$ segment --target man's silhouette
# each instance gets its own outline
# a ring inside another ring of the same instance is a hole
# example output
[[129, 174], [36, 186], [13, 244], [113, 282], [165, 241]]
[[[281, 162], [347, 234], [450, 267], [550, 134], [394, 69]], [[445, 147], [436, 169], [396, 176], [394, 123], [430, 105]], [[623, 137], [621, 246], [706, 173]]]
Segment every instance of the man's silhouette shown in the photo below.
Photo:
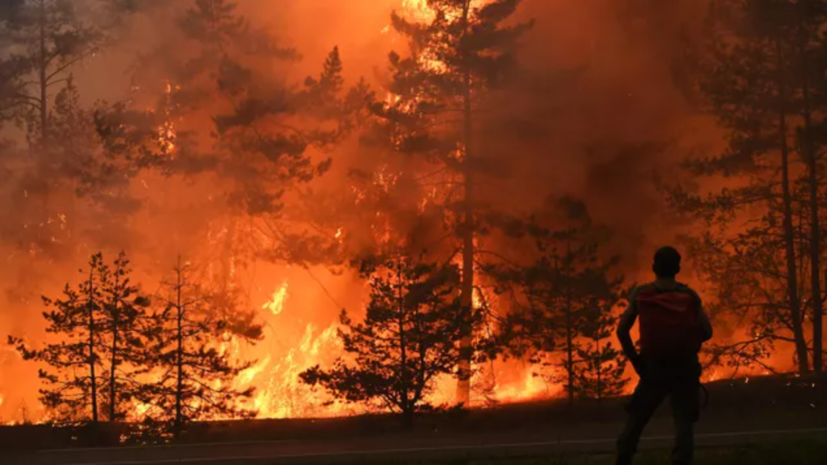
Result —
[[[663, 247], [656, 252], [652, 269], [657, 277], [654, 282], [637, 287], [630, 298], [629, 305], [621, 318], [617, 333], [624, 352], [641, 378], [627, 407], [627, 423], [617, 443], [617, 465], [631, 464], [643, 430], [660, 404], [669, 395], [676, 435], [672, 461], [676, 465], [685, 465], [691, 463], [694, 446], [694, 424], [698, 419], [701, 366], [698, 357], [701, 345], [712, 337], [712, 328], [698, 295], [686, 285], [678, 283], [675, 279], [680, 270], [681, 256], [674, 247]], [[639, 317], [640, 353], [638, 353], [629, 333]]]

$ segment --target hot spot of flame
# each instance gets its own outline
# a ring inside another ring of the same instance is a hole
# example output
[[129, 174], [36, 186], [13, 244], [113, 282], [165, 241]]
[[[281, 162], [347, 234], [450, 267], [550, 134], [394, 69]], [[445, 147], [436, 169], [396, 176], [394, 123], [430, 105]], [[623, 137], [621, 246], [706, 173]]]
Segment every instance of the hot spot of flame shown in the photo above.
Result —
[[269, 310], [274, 315], [278, 315], [283, 312], [285, 303], [288, 296], [288, 284], [286, 280], [273, 292], [271, 300], [266, 303], [262, 306], [262, 309]]
[[265, 358], [261, 360], [256, 364], [240, 373], [239, 378], [239, 382], [244, 385], [248, 386], [253, 383], [254, 379], [268, 366], [271, 360], [271, 355], [267, 354]]
[[[166, 103], [164, 112], [166, 117], [164, 122], [158, 127], [158, 142], [164, 155], [172, 156], [172, 155], [176, 148], [175, 142], [177, 135], [176, 127], [175, 123], [172, 119], [170, 107], [171, 101], [171, 97], [173, 90], [173, 86], [171, 82], [167, 81], [166, 84], [165, 94]], [[175, 86], [174, 90], [179, 90], [181, 86]]]
[[421, 22], [429, 22], [434, 20], [436, 16], [436, 12], [428, 5], [428, 0], [403, 0], [403, 8], [409, 19]]

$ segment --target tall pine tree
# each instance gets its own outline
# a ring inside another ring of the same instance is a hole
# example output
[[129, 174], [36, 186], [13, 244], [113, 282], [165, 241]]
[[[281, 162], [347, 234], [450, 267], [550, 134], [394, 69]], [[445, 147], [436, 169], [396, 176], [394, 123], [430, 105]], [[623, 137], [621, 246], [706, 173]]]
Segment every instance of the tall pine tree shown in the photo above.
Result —
[[[388, 99], [373, 105], [373, 112], [387, 122], [386, 134], [393, 149], [401, 153], [418, 155], [431, 164], [431, 170], [444, 176], [445, 193], [439, 197], [449, 212], [447, 216], [459, 245], [462, 267], [461, 304], [465, 315], [472, 315], [479, 234], [483, 231], [480, 215], [479, 181], [486, 173], [491, 174], [491, 160], [475, 143], [474, 137], [479, 128], [475, 116], [484, 103], [488, 91], [503, 81], [515, 64], [514, 50], [518, 39], [531, 27], [530, 23], [511, 25], [507, 24], [519, 7], [521, 0], [495, 0], [484, 2], [469, 0], [429, 0], [427, 4], [432, 15], [421, 22], [393, 13], [392, 20], [394, 29], [409, 40], [410, 53], [406, 58], [394, 52], [390, 56], [391, 79]], [[466, 404], [470, 399], [470, 358], [460, 363], [460, 369], [469, 373], [458, 383], [457, 402]], [[462, 344], [467, 354], [472, 336], [470, 326], [466, 325]]]
[[[823, 105], [825, 60], [821, 59], [825, 5], [822, 1], [752, 0], [738, 3], [716, 3], [710, 14], [707, 54], [699, 65], [698, 88], [710, 111], [728, 131], [729, 148], [721, 155], [690, 160], [687, 165], [695, 175], [723, 177], [723, 188], [706, 192], [670, 187], [672, 202], [682, 211], [707, 222], [707, 231], [693, 239], [694, 249], [708, 277], [716, 280], [719, 308], [752, 321], [747, 340], [716, 348], [718, 353], [735, 355], [734, 362], [761, 362], [773, 343], [793, 343], [799, 373], [810, 372], [810, 349], [807, 334], [808, 314], [812, 316], [816, 353], [811, 359], [821, 365], [821, 335], [822, 303], [820, 224], [821, 166], [820, 109]], [[796, 155], [804, 167], [796, 163]]]

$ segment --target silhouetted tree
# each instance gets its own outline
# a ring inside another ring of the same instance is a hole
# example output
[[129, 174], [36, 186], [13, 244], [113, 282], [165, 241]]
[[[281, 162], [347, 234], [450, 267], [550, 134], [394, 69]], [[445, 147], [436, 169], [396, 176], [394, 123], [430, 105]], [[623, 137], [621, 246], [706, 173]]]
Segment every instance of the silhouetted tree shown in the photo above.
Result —
[[[698, 67], [698, 88], [710, 111], [728, 131], [729, 148], [719, 156], [692, 159], [687, 166], [698, 176], [722, 176], [726, 181], [721, 189], [701, 193], [672, 188], [672, 201], [680, 210], [707, 222], [707, 232], [693, 239], [694, 253], [707, 255], [701, 260], [709, 277], [716, 280], [721, 311], [731, 312], [752, 322], [750, 341], [729, 347], [718, 347], [718, 352], [731, 354], [734, 347], [741, 348], [741, 361], [767, 352], [770, 342], [792, 342], [795, 348], [798, 371], [805, 374], [810, 368], [806, 328], [808, 306], [812, 311], [817, 346], [821, 345], [822, 296], [820, 278], [820, 224], [819, 201], [821, 197], [820, 170], [823, 139], [819, 134], [825, 67], [822, 50], [825, 2], [752, 0], [745, 2], [715, 4], [711, 11], [706, 54]], [[794, 154], [804, 161], [804, 171], [795, 163]], [[746, 228], [738, 227], [747, 218], [751, 220]], [[729, 270], [725, 277], [718, 270]]]
[[575, 362], [572, 367], [572, 377], [575, 394], [580, 398], [597, 400], [599, 402], [608, 397], [617, 397], [623, 394], [629, 379], [625, 375], [627, 363], [625, 356], [613, 343], [618, 319], [613, 313], [615, 303], [620, 300], [620, 295], [616, 295], [610, 300], [592, 297], [591, 302], [587, 303], [578, 325], [579, 338], [574, 342]]
[[54, 300], [44, 297], [43, 302], [54, 310], [42, 313], [48, 323], [47, 332], [56, 336], [59, 340], [47, 343], [42, 349], [30, 349], [22, 338], [9, 336], [9, 343], [15, 346], [24, 359], [44, 363], [50, 369], [40, 369], [39, 376], [47, 386], [40, 390], [40, 399], [54, 421], [90, 421], [97, 424], [99, 417], [99, 404], [101, 393], [101, 374], [104, 370], [104, 300], [102, 291], [105, 268], [101, 253], [91, 256], [88, 271], [81, 271], [87, 278], [73, 290], [67, 283], [63, 293], [65, 298]]
[[[97, 423], [101, 406], [106, 408], [108, 420], [113, 422], [125, 419], [123, 413], [119, 408], [133, 400], [143, 389], [136, 376], [141, 373], [146, 361], [143, 327], [146, 308], [150, 302], [129, 279], [129, 263], [124, 253], [120, 254], [111, 268], [104, 262], [102, 254], [98, 253], [90, 259], [87, 279], [74, 290], [66, 285], [63, 300], [54, 300], [44, 297], [44, 303], [56, 310], [42, 314], [49, 324], [47, 332], [58, 335], [62, 340], [48, 343], [41, 349], [30, 349], [22, 339], [14, 337], [8, 339], [26, 359], [44, 363], [52, 367], [54, 371], [40, 370], [40, 376], [48, 387], [41, 390], [41, 400], [49, 411], [50, 418], [59, 421], [90, 421]], [[89, 405], [91, 412], [83, 415]]]
[[614, 376], [622, 376], [623, 362], [619, 352], [604, 340], [609, 337], [614, 320], [610, 311], [623, 298], [622, 277], [612, 276], [618, 262], [618, 257], [602, 257], [603, 250], [610, 236], [605, 228], [593, 224], [584, 203], [570, 198], [562, 198], [547, 212], [543, 212], [543, 222], [535, 218], [527, 224], [528, 237], [535, 243], [536, 260], [525, 267], [515, 264], [493, 267], [492, 274], [498, 277], [501, 284], [511, 287], [516, 284], [517, 304], [502, 326], [504, 340], [516, 356], [528, 356], [532, 362], [553, 370], [561, 366], [564, 373], [562, 377], [569, 403], [573, 403], [577, 395], [601, 397], [614, 392], [621, 379], [609, 380]]
[[[228, 321], [221, 316], [226, 313], [220, 307], [226, 303], [201, 287], [196, 281], [191, 265], [179, 258], [172, 273], [172, 280], [165, 281], [162, 292], [164, 308], [153, 315], [153, 323], [149, 330], [150, 343], [147, 349], [151, 355], [149, 363], [152, 373], [158, 375], [143, 401], [151, 406], [149, 417], [154, 421], [167, 422], [176, 437], [181, 434], [185, 424], [191, 421], [224, 418], [250, 418], [257, 413], [245, 402], [253, 396], [254, 388], [240, 390], [233, 387], [233, 382], [238, 375], [254, 363], [237, 361], [238, 355], [222, 346], [233, 341], [254, 343], [262, 338], [262, 327], [248, 320], [242, 325]], [[237, 318], [238, 312], [234, 310], [231, 314]]]
[[[376, 403], [390, 411], [400, 413], [406, 426], [412, 426], [415, 413], [431, 407], [426, 398], [439, 376], [463, 376], [457, 369], [457, 362], [462, 355], [459, 345], [462, 334], [462, 315], [456, 291], [460, 274], [455, 266], [441, 266], [423, 263], [405, 256], [390, 258], [377, 266], [368, 265], [362, 270], [370, 280], [372, 290], [365, 320], [360, 323], [354, 322], [346, 311], [342, 311], [340, 336], [347, 354], [328, 370], [316, 366], [301, 374], [301, 380], [312, 385], [320, 385], [338, 398], [357, 403]], [[479, 315], [472, 315], [472, 322], [479, 323]]]
[[46, 149], [50, 139], [50, 114], [53, 104], [49, 89], [66, 81], [75, 65], [100, 50], [104, 39], [103, 31], [96, 26], [88, 15], [89, 11], [97, 2], [93, 0], [15, 0], [4, 7], [0, 15], [0, 43], [10, 51], [0, 64], [15, 79], [16, 85], [10, 101], [15, 108], [17, 118], [26, 124], [31, 142], [40, 149]]
[[[521, 0], [495, 0], [476, 6], [472, 0], [431, 0], [426, 3], [434, 15], [419, 22], [394, 13], [392, 19], [393, 28], [409, 40], [410, 55], [404, 58], [395, 52], [390, 55], [391, 82], [388, 86], [389, 98], [373, 105], [373, 112], [388, 123], [384, 134], [393, 149], [404, 154], [416, 154], [431, 164], [430, 170], [442, 176], [443, 180], [429, 176], [436, 183], [445, 186], [445, 194], [433, 200], [441, 201], [448, 211], [446, 216], [458, 241], [462, 257], [461, 305], [466, 316], [473, 313], [475, 259], [479, 259], [476, 238], [485, 231], [481, 224], [483, 207], [478, 194], [480, 177], [498, 172], [497, 168], [474, 143], [475, 131], [480, 130], [474, 116], [481, 108], [489, 89], [503, 82], [515, 63], [514, 49], [519, 38], [531, 27], [531, 23], [506, 25], [520, 5]], [[459, 368], [469, 373], [458, 383], [457, 402], [467, 403], [470, 397], [470, 359], [465, 359]], [[466, 325], [464, 346], [467, 350], [471, 338], [470, 327]]]
[[124, 419], [124, 412], [119, 411], [119, 406], [129, 403], [137, 396], [144, 387], [137, 377], [145, 372], [146, 358], [148, 354], [143, 329], [147, 322], [147, 308], [150, 303], [148, 298], [141, 294], [140, 287], [130, 280], [131, 268], [125, 253], [121, 251], [111, 267], [102, 267], [100, 276], [102, 311], [99, 327], [105, 344], [102, 350], [107, 369], [100, 379], [107, 390], [106, 402], [108, 407], [108, 418], [111, 423]]

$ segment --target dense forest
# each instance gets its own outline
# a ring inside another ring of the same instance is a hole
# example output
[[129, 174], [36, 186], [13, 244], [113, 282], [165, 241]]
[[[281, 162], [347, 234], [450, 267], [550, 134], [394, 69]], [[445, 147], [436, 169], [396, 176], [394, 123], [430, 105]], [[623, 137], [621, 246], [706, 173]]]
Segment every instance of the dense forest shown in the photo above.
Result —
[[0, 332], [8, 341], [0, 350], [0, 420], [6, 422], [135, 422], [167, 435], [179, 435], [188, 421], [339, 415], [383, 411], [398, 413], [409, 426], [419, 412], [550, 397], [574, 404], [627, 394], [633, 376], [613, 334], [632, 287], [647, 280], [654, 248], [671, 242], [685, 253], [684, 280], [699, 290], [716, 327], [716, 338], [704, 349], [705, 380], [788, 372], [822, 373], [827, 199], [823, 162], [827, 140], [827, 2], [812, 0], [622, 0], [601, 4], [531, 0], [278, 0], [12, 0], [0, 4], [0, 244], [3, 256]]

